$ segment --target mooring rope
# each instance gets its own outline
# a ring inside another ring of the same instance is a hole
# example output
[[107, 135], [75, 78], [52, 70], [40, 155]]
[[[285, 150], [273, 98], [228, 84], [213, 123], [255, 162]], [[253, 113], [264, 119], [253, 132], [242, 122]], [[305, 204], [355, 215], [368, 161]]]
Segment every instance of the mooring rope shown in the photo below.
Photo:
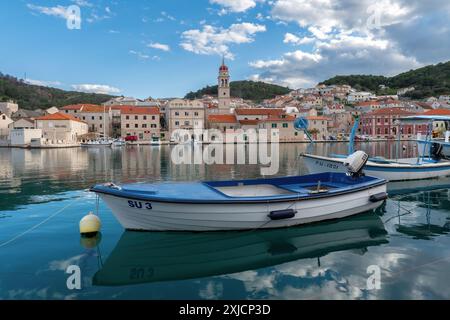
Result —
[[61, 213], [72, 205], [76, 202], [82, 198], [77, 198], [77, 199], [73, 201], [67, 205], [37, 224], [33, 226], [25, 231], [4, 242], [0, 244], [0, 248], [1, 248], [17, 240], [27, 234], [36, 229]]

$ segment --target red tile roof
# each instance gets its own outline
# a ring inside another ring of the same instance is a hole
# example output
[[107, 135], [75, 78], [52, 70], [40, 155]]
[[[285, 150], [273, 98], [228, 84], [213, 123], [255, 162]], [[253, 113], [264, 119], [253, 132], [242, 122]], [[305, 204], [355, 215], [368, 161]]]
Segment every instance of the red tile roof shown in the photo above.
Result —
[[159, 115], [160, 113], [160, 111], [158, 107], [142, 107], [128, 106], [120, 109], [122, 114], [130, 114], [137, 115], [135, 114], [152, 115]]
[[79, 122], [85, 123], [86, 122], [82, 121], [75, 117], [69, 114], [65, 114], [61, 113], [58, 112], [58, 113], [51, 114], [35, 118], [35, 120], [44, 120], [61, 121], [65, 121], [69, 120]]
[[237, 121], [235, 115], [231, 114], [213, 114], [208, 116], [208, 121], [212, 123], [237, 123]]
[[234, 110], [237, 115], [278, 115], [284, 113], [283, 109], [279, 108], [238, 108]]
[[104, 106], [92, 105], [85, 105], [81, 110], [81, 112], [86, 113], [98, 113], [109, 112], [109, 107]]
[[243, 120], [239, 120], [239, 123], [242, 125], [254, 125], [258, 124], [260, 120], [252, 119], [253, 120], [244, 119]]
[[380, 102], [378, 101], [363, 101], [358, 103], [354, 106], [362, 107], [367, 106], [377, 105], [380, 105]]
[[434, 109], [432, 110], [428, 110], [422, 113], [424, 115], [450, 115], [450, 110], [448, 109]]
[[99, 107], [98, 105], [90, 104], [76, 104], [74, 105], [68, 105], [61, 108], [61, 110], [79, 110], [83, 107]]

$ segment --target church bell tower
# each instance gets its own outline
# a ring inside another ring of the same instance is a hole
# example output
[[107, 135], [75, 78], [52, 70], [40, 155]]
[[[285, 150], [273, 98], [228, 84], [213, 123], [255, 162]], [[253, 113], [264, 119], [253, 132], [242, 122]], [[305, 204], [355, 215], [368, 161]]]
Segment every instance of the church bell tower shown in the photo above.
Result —
[[224, 58], [222, 60], [222, 64], [219, 69], [218, 84], [218, 92], [219, 112], [224, 112], [228, 113], [230, 109], [231, 100], [230, 97], [230, 79], [229, 70], [227, 66], [225, 65]]

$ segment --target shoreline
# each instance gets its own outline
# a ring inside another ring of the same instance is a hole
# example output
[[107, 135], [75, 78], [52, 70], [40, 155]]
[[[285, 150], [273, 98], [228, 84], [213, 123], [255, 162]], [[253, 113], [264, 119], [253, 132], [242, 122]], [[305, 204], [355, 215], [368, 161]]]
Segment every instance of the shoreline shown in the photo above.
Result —
[[[93, 148], [97, 149], [100, 148], [119, 148], [121, 147], [101, 146], [87, 147], [83, 147], [80, 145], [60, 145], [38, 146], [12, 146], [4, 144], [0, 144], [0, 148], [23, 149], [59, 149], [82, 148], [90, 149]], [[305, 144], [318, 143], [322, 144], [327, 143], [348, 143], [348, 140], [314, 140], [313, 142], [309, 141], [279, 141], [278, 144]], [[160, 145], [152, 145], [151, 142], [129, 143], [124, 146], [148, 146], [152, 147], [169, 146], [180, 145], [179, 143], [171, 142], [167, 142], [163, 141]], [[400, 140], [394, 139], [375, 139], [377, 140], [363, 141], [355, 141], [355, 143], [367, 143], [390, 142], [396, 142]], [[196, 145], [224, 144], [228, 144], [224, 142], [204, 142]], [[409, 138], [407, 139], [400, 139], [401, 142], [413, 142], [417, 140]], [[244, 143], [233, 142], [234, 145], [240, 144], [244, 144], [246, 145], [251, 144], [246, 142]], [[273, 142], [267, 141], [268, 145]]]

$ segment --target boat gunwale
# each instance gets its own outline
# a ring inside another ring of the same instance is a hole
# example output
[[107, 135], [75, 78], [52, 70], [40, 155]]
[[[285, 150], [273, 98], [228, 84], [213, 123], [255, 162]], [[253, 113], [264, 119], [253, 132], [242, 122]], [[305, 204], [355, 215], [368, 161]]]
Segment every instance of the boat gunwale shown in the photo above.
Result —
[[375, 188], [380, 186], [387, 185], [387, 180], [380, 178], [370, 177], [374, 180], [364, 182], [359, 184], [355, 187], [349, 188], [337, 188], [331, 193], [308, 194], [305, 196], [299, 193], [294, 193], [291, 195], [268, 197], [260, 197], [260, 199], [252, 199], [252, 197], [247, 197], [244, 199], [239, 199], [235, 197], [225, 197], [225, 199], [210, 200], [196, 199], [189, 200], [187, 199], [165, 198], [148, 196], [148, 197], [131, 194], [124, 194], [125, 191], [113, 189], [109, 190], [95, 189], [98, 187], [105, 187], [101, 185], [97, 185], [90, 188], [89, 191], [99, 194], [103, 194], [115, 197], [133, 200], [144, 201], [148, 201], [160, 203], [193, 204], [250, 204], [294, 202], [301, 201], [314, 200], [324, 198], [330, 198]]

